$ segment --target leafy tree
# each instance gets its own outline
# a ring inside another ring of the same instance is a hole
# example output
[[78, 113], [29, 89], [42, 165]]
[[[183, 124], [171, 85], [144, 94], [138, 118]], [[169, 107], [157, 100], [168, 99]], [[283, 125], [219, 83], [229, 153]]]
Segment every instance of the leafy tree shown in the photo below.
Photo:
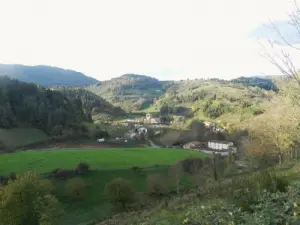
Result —
[[257, 116], [251, 120], [247, 121], [248, 122], [247, 126], [249, 133], [249, 137], [247, 146], [249, 154], [255, 155], [259, 155], [275, 153], [279, 154], [280, 153], [292, 150], [295, 143], [299, 138], [300, 111], [300, 107], [296, 105], [292, 105], [291, 102], [278, 98], [274, 100], [267, 106], [269, 110], [262, 114]]
[[112, 203], [116, 205], [121, 204], [124, 210], [129, 202], [130, 203], [134, 200], [135, 194], [135, 192], [132, 184], [130, 181], [120, 178], [116, 178], [109, 182], [105, 187], [105, 192], [107, 197]]
[[7, 186], [4, 186], [0, 193], [0, 224], [13, 225], [25, 224], [40, 225], [56, 225], [63, 211], [61, 205], [55, 197], [50, 194], [51, 187], [42, 181], [39, 176], [31, 172], [28, 172], [24, 174], [17, 176], [17, 179], [9, 182]]
[[167, 184], [164, 179], [160, 174], [149, 174], [147, 178], [147, 191], [149, 195], [154, 196], [158, 196], [156, 197], [162, 196], [167, 194], [168, 190]]
[[51, 135], [54, 136], [61, 136], [63, 133], [63, 126], [61, 125], [55, 125], [52, 130]]
[[90, 166], [89, 164], [85, 162], [82, 162], [78, 164], [76, 168], [76, 170], [77, 174], [82, 175], [83, 175], [87, 174], [90, 170]]

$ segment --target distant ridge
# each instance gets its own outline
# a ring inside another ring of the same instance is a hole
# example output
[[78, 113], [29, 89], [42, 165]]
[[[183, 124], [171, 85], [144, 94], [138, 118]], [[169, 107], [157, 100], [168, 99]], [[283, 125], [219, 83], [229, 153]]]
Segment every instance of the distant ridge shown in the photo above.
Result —
[[96, 79], [89, 77], [80, 72], [72, 70], [62, 69], [62, 68], [43, 65], [32, 66], [28, 66], [17, 64], [0, 64], [0, 76], [7, 76], [11, 78], [17, 79], [21, 81], [26, 82], [38, 84], [46, 87], [51, 86], [76, 86], [81, 87], [90, 85], [95, 84], [98, 82]]

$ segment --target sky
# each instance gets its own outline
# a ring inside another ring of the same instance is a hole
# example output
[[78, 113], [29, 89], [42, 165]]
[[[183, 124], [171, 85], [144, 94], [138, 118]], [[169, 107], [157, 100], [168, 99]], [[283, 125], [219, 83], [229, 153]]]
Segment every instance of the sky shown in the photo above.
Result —
[[[128, 73], [148, 75], [164, 80], [173, 79], [216, 78], [229, 79], [234, 77], [264, 74], [279, 74], [276, 68], [261, 56], [261, 45], [269, 47], [264, 37], [258, 40], [253, 32], [259, 27], [270, 20], [281, 21], [287, 20], [289, 14], [293, 9], [292, 0], [0, 0], [0, 63], [6, 63], [32, 65], [51, 65], [82, 72], [99, 80], [105, 80]], [[295, 58], [300, 57], [298, 52], [290, 52]], [[281, 49], [285, 47], [288, 52], [287, 46], [277, 46]]]

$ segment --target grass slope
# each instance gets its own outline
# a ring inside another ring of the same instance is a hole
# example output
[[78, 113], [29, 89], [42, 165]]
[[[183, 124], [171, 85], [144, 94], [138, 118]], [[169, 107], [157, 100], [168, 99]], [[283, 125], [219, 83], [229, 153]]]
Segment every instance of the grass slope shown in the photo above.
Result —
[[156, 148], [136, 148], [132, 149], [83, 150], [41, 150], [20, 152], [0, 155], [0, 173], [3, 174], [11, 172], [21, 173], [30, 170], [35, 171], [38, 173], [45, 173], [57, 168], [73, 168], [80, 162], [86, 162], [90, 164], [91, 168], [96, 169], [118, 169], [129, 168], [133, 166], [148, 167], [155, 165], [169, 165], [179, 160], [192, 156], [205, 157], [205, 154], [198, 152], [178, 149]]
[[41, 130], [33, 128], [13, 128], [11, 129], [0, 129], [0, 140], [4, 145], [14, 147], [19, 147], [25, 145], [31, 144], [47, 140], [49, 138], [46, 133]]

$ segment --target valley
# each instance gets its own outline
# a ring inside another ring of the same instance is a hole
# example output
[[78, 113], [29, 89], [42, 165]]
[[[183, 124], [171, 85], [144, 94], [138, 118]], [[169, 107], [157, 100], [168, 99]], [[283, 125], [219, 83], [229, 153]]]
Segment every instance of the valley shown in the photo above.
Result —
[[[184, 198], [189, 198], [188, 202], [197, 205], [212, 199], [226, 204], [236, 197], [224, 196], [225, 189], [233, 190], [237, 182], [243, 185], [253, 180], [264, 185], [265, 176], [269, 176], [276, 180], [287, 179], [291, 182], [298, 177], [297, 173], [299, 152], [296, 133], [297, 127], [296, 121], [299, 109], [296, 105], [292, 106], [292, 98], [286, 98], [286, 90], [293, 91], [296, 86], [291, 79], [267, 77], [266, 78], [244, 77], [231, 80], [203, 79], [172, 81], [161, 81], [148, 76], [127, 74], [120, 77], [79, 87], [70, 83], [53, 83], [42, 86], [32, 83], [27, 83], [4, 76], [0, 77], [0, 184], [4, 190], [19, 180], [33, 179], [49, 188], [49, 192], [62, 206], [63, 213], [55, 223], [59, 225], [126, 224], [155, 223], [142, 216], [152, 210], [154, 219], [165, 217], [171, 220], [173, 216], [161, 215], [162, 205], [166, 204], [168, 212], [177, 211], [169, 205], [178, 200], [184, 209], [190, 211], [189, 205], [184, 205]], [[285, 119], [279, 117], [284, 109], [290, 109]], [[181, 213], [176, 212], [180, 217], [180, 225], [185, 219]], [[130, 213], [134, 214], [135, 218], [130, 218]]]

